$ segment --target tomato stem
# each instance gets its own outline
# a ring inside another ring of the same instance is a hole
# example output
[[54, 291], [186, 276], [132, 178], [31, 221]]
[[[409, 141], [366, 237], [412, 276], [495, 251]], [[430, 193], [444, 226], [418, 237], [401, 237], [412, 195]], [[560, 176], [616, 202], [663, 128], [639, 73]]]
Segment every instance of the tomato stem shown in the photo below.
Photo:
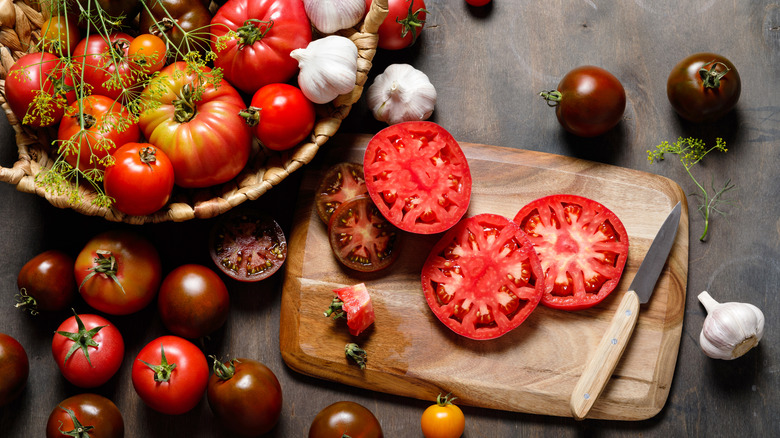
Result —
[[345, 347], [345, 355], [349, 358], [355, 361], [361, 370], [365, 369], [367, 360], [367, 355], [366, 351], [360, 348], [357, 344], [353, 343], [348, 343]]
[[186, 84], [182, 89], [181, 94], [178, 99], [173, 100], [174, 110], [174, 117], [178, 123], [185, 123], [191, 120], [196, 116], [197, 108], [193, 100], [193, 92], [191, 84]]
[[140, 161], [145, 164], [151, 169], [151, 163], [154, 163], [156, 160], [156, 148], [149, 146], [139, 149], [139, 153]]
[[176, 367], [176, 363], [169, 364], [165, 355], [164, 351], [164, 347], [161, 343], [161, 361], [160, 365], [153, 365], [145, 361], [138, 359], [141, 362], [150, 368], [154, 373], [154, 382], [168, 382], [172, 375], [172, 373]]
[[405, 38], [408, 33], [412, 32], [412, 40], [410, 45], [414, 44], [419, 34], [418, 29], [421, 29], [424, 25], [426, 21], [424, 19], [420, 19], [419, 15], [422, 13], [429, 13], [425, 8], [420, 8], [413, 12], [414, 1], [412, 0], [410, 3], [407, 15], [404, 19], [396, 18], [396, 22], [401, 24], [401, 37]]
[[234, 363], [238, 360], [229, 360], [226, 364], [219, 361], [217, 357], [213, 355], [210, 355], [214, 362], [213, 367], [214, 374], [221, 380], [225, 381], [231, 379], [235, 374], [235, 367]]
[[87, 361], [91, 365], [88, 347], [99, 347], [99, 344], [92, 338], [106, 325], [96, 327], [90, 330], [86, 330], [85, 326], [76, 312], [72, 308], [76, 321], [78, 331], [74, 333], [62, 331], [57, 331], [56, 333], [65, 337], [74, 342], [64, 359], [66, 363], [75, 351], [81, 349], [85, 356]]
[[239, 112], [238, 115], [242, 117], [249, 127], [256, 127], [259, 123], [262, 110], [261, 108], [253, 106], [249, 106], [249, 107]]
[[[709, 63], [704, 65], [699, 71], [699, 74], [703, 82], [703, 86], [706, 88], [719, 88], [721, 79], [731, 70], [726, 64], [714, 60]], [[721, 71], [717, 71], [716, 69], [720, 65], [725, 69]]]
[[443, 407], [451, 404], [458, 398], [454, 396], [453, 397], [451, 392], [442, 398], [442, 394], [440, 393], [437, 397], [437, 405]]
[[548, 91], [543, 91], [538, 94], [545, 100], [548, 105], [552, 107], [557, 106], [561, 102], [562, 98], [562, 93], [557, 90], [552, 90]]
[[79, 290], [81, 290], [87, 281], [97, 274], [104, 274], [113, 280], [119, 287], [123, 294], [125, 293], [123, 286], [119, 281], [116, 275], [117, 271], [116, 260], [112, 253], [106, 250], [96, 250], [96, 256], [93, 260], [94, 266], [89, 269], [90, 273], [87, 275], [79, 286]]
[[262, 39], [270, 30], [274, 24], [273, 20], [265, 21], [257, 19], [247, 19], [244, 23], [237, 31], [239, 42], [237, 46], [239, 50], [243, 49], [244, 47], [249, 46]]
[[66, 412], [69, 416], [74, 426], [74, 429], [70, 431], [62, 431], [62, 421], [58, 429], [63, 435], [68, 436], [79, 438], [88, 438], [91, 436], [88, 432], [95, 428], [91, 425], [84, 426], [80, 423], [73, 410], [59, 406], [58, 407]]
[[21, 288], [19, 292], [15, 297], [16, 301], [15, 307], [21, 309], [30, 313], [30, 315], [34, 316], [39, 314], [37, 307], [37, 303], [36, 299], [28, 294], [25, 288]]
[[346, 313], [343, 309], [343, 304], [344, 304], [342, 300], [336, 296], [333, 299], [328, 309], [324, 312], [324, 316], [328, 317], [332, 315], [334, 320], [342, 317], [346, 317]]

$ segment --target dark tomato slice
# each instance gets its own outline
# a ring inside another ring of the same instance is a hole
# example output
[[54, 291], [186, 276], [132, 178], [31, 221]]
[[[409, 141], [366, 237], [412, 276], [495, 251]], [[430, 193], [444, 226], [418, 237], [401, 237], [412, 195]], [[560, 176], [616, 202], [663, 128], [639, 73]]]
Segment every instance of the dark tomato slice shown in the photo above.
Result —
[[342, 304], [341, 309], [345, 314], [350, 334], [357, 336], [374, 323], [375, 319], [375, 315], [370, 295], [364, 283], [361, 283], [333, 290]]
[[287, 258], [287, 243], [282, 229], [274, 219], [262, 213], [246, 211], [233, 211], [220, 218], [213, 226], [210, 237], [210, 253], [213, 261], [227, 275], [237, 280], [245, 282], [252, 282], [265, 279], [277, 271]]
[[541, 303], [549, 307], [567, 310], [579, 310], [594, 306], [610, 294], [618, 284], [627, 259], [629, 243], [627, 233], [622, 223], [614, 213], [598, 202], [580, 196], [563, 194], [540, 198], [523, 207], [514, 219], [529, 236], [537, 251], [545, 274], [545, 293]]
[[436, 123], [423, 121], [397, 123], [377, 133], [369, 142], [364, 157], [364, 167], [366, 183], [370, 196], [384, 216], [401, 230], [422, 234], [433, 234], [445, 231], [457, 223], [467, 211], [471, 196], [472, 180], [468, 163], [460, 147], [451, 134]]
[[374, 272], [385, 268], [394, 262], [398, 255], [399, 231], [380, 212], [369, 196], [363, 195], [343, 203], [331, 216], [328, 230], [330, 245], [337, 259], [345, 266], [351, 269], [363, 272]]
[[331, 216], [336, 209], [344, 202], [360, 195], [364, 195], [368, 193], [366, 188], [363, 170], [363, 166], [359, 164], [344, 162], [335, 165], [328, 169], [325, 175], [321, 181], [315, 195], [315, 203], [317, 210], [317, 214], [324, 223], [328, 224]]
[[445, 234], [432, 250], [423, 267], [422, 274], [422, 287], [428, 305], [441, 322], [458, 334], [472, 339], [483, 340], [497, 338], [519, 326], [537, 306], [543, 293], [542, 268], [533, 246], [517, 224], [499, 215], [491, 214], [481, 214], [463, 220]]

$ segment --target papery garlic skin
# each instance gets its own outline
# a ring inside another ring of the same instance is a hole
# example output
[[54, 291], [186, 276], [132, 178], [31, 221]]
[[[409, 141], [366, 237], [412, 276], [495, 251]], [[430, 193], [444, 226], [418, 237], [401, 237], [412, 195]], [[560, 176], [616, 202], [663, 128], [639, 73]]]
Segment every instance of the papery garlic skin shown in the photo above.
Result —
[[354, 26], [361, 21], [365, 13], [366, 4], [364, 0], [303, 0], [305, 10], [313, 26], [319, 31], [324, 34], [330, 34], [340, 30], [349, 28]]
[[331, 101], [340, 95], [351, 92], [356, 84], [358, 51], [356, 45], [349, 39], [343, 36], [332, 35], [312, 41], [303, 49], [295, 49], [289, 55], [298, 61], [300, 71], [298, 77], [298, 83], [301, 90], [308, 99], [317, 104], [323, 104]]
[[712, 298], [705, 290], [698, 297], [700, 302], [704, 305], [708, 312], [700, 336], [700, 345], [704, 353], [711, 358], [727, 360], [731, 360], [740, 357], [757, 345], [763, 336], [765, 319], [761, 310], [752, 304], [735, 302], [719, 303]]
[[418, 121], [427, 120], [431, 115], [436, 104], [437, 92], [426, 74], [408, 64], [392, 64], [381, 74], [377, 76], [367, 92], [367, 102], [377, 120], [386, 122], [390, 125], [408, 121]]

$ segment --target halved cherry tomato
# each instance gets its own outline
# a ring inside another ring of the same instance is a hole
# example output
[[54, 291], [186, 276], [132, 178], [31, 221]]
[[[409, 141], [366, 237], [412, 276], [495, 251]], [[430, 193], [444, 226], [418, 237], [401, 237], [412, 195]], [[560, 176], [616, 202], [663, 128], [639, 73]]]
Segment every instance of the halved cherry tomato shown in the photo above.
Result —
[[531, 243], [518, 225], [501, 216], [493, 214], [481, 214], [463, 220], [445, 234], [432, 250], [423, 266], [422, 275], [422, 287], [427, 302], [432, 311], [443, 324], [458, 334], [473, 339], [481, 340], [497, 338], [518, 327], [538, 305], [544, 291], [542, 267]]
[[421, 426], [423, 434], [426, 438], [458, 438], [462, 435], [465, 428], [465, 417], [461, 409], [452, 403], [456, 398], [449, 395], [443, 397], [440, 393], [437, 399], [437, 403], [428, 407], [423, 413], [421, 419]]
[[544, 197], [533, 201], [522, 208], [513, 219], [528, 235], [538, 253], [545, 276], [545, 291], [541, 303], [549, 307], [566, 310], [579, 310], [594, 306], [607, 297], [618, 284], [627, 259], [629, 239], [621, 221], [614, 213], [598, 202], [581, 196], [563, 194]]
[[325, 316], [331, 316], [335, 319], [343, 317], [346, 317], [349, 330], [351, 335], [357, 336], [373, 324], [375, 320], [375, 316], [370, 296], [364, 282], [359, 284], [348, 286], [334, 290], [337, 295], [331, 303], [330, 308], [325, 312]]
[[122, 146], [113, 153], [114, 163], [106, 168], [104, 176], [104, 187], [106, 194], [114, 199], [114, 208], [128, 215], [145, 215], [153, 213], [165, 206], [170, 198], [174, 183], [174, 171], [170, 160], [164, 152], [148, 143], [141, 143], [131, 142]]
[[328, 224], [332, 214], [342, 203], [358, 196], [368, 194], [365, 182], [363, 168], [362, 164], [350, 163], [345, 162], [334, 165], [327, 170], [319, 185], [315, 194], [315, 205], [317, 210], [317, 214], [324, 223]]

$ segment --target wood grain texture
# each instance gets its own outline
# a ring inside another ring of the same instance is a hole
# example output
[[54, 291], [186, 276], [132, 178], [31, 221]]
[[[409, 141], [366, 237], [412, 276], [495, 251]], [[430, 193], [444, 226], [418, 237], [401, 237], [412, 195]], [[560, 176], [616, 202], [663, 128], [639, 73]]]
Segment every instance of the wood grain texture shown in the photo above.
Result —
[[[669, 210], [684, 196], [676, 183], [659, 176], [557, 155], [466, 143], [460, 143], [470, 163], [474, 186], [468, 215], [491, 212], [513, 218], [522, 205], [539, 197], [559, 193], [577, 194], [597, 200], [615, 212], [627, 229], [630, 247], [626, 268], [616, 293], [594, 308], [578, 312], [563, 312], [540, 307], [517, 329], [493, 341], [473, 341], [460, 337], [441, 325], [426, 305], [419, 282], [422, 263], [439, 236], [404, 235], [400, 258], [386, 273], [358, 274], [342, 269], [331, 253], [325, 228], [312, 209], [313, 193], [321, 172], [309, 171], [304, 177], [292, 231], [280, 316], [280, 350], [287, 365], [302, 373], [351, 385], [421, 399], [434, 399], [438, 393], [452, 392], [462, 403], [481, 407], [570, 417], [569, 396], [588, 358], [609, 324], [622, 295]], [[603, 395], [593, 407], [593, 418], [636, 420], [652, 417], [664, 406], [676, 362], [685, 298], [687, 271], [687, 209], [683, 211], [682, 227], [653, 299], [642, 310], [633, 339]], [[377, 318], [373, 328], [356, 340], [369, 354], [367, 369], [362, 371], [345, 360], [342, 347], [353, 340], [343, 326], [321, 315], [330, 302], [333, 289], [361, 281], [368, 285]], [[369, 136], [339, 136], [329, 155], [330, 163], [341, 161], [360, 162]]]

